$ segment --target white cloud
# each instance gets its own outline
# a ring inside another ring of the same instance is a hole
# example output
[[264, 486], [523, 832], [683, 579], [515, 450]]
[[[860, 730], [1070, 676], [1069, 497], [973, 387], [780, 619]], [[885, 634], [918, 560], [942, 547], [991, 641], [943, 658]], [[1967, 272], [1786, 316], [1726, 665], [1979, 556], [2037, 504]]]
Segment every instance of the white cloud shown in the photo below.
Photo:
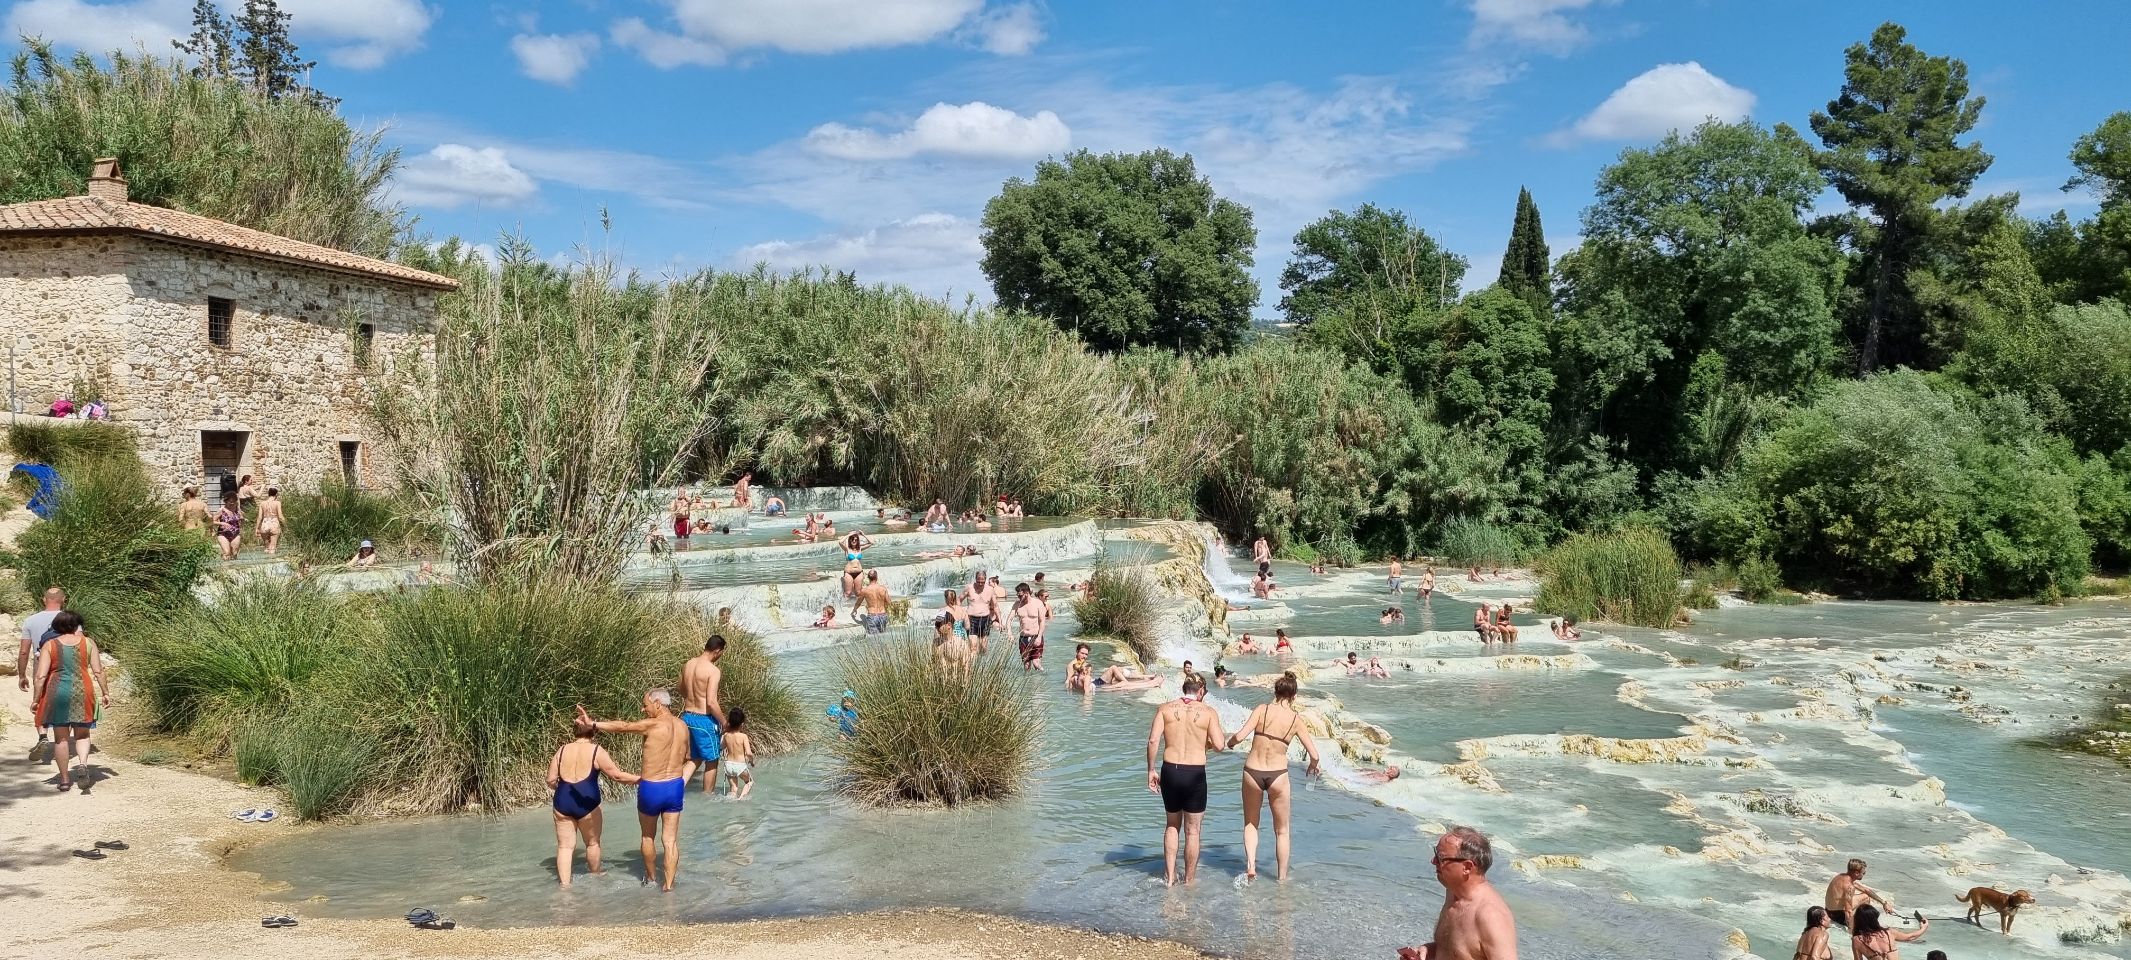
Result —
[[530, 199], [539, 189], [533, 177], [513, 164], [503, 149], [495, 147], [477, 148], [455, 143], [446, 143], [401, 164], [391, 187], [393, 199], [414, 205], [451, 208], [468, 202], [508, 204]]
[[1566, 15], [1600, 4], [1610, 4], [1618, 0], [1469, 0], [1475, 21], [1468, 41], [1474, 45], [1503, 41], [1564, 53], [1589, 41], [1589, 30]]
[[[122, 2], [91, 3], [84, 0], [22, 0], [9, 10], [6, 27], [13, 36], [37, 36], [67, 46], [99, 52], [142, 47], [158, 55], [173, 55], [169, 40], [190, 34], [191, 4], [188, 0], [126, 0]], [[417, 0], [281, 0], [280, 7], [291, 16], [292, 30], [302, 52], [349, 69], [372, 69], [397, 55], [418, 48], [432, 20], [431, 12]], [[242, 8], [238, 0], [217, 0], [228, 14]]]
[[732, 258], [732, 266], [744, 268], [760, 262], [779, 270], [821, 267], [854, 272], [863, 283], [903, 283], [928, 294], [975, 293], [988, 299], [988, 288], [977, 265], [982, 255], [979, 223], [944, 213], [930, 212], [863, 229], [827, 234], [800, 241], [775, 240], [742, 247]]
[[1034, 2], [1020, 2], [985, 8], [985, 0], [663, 0], [672, 12], [671, 25], [655, 27], [634, 16], [615, 22], [609, 34], [616, 44], [635, 50], [654, 66], [720, 65], [741, 52], [760, 49], [816, 54], [924, 43], [951, 35], [1001, 56], [1026, 54], [1046, 37], [1041, 11]]
[[1071, 131], [1055, 113], [1047, 110], [1025, 117], [1006, 109], [978, 101], [960, 105], [937, 103], [920, 115], [909, 128], [891, 134], [834, 123], [823, 124], [810, 131], [803, 141], [806, 150], [822, 155], [853, 160], [899, 159], [924, 154], [995, 158], [1031, 158], [1062, 152], [1071, 142]]
[[1708, 72], [1698, 62], [1661, 64], [1626, 82], [1606, 98], [1596, 109], [1569, 127], [1551, 135], [1547, 141], [1556, 146], [1595, 140], [1650, 140], [1674, 130], [1689, 130], [1710, 118], [1728, 122], [1746, 118], [1757, 100], [1753, 93], [1730, 84]]
[[590, 33], [575, 33], [566, 35], [544, 34], [518, 34], [511, 39], [510, 45], [524, 75], [537, 80], [567, 87], [587, 65], [600, 44], [599, 37]]
[[1047, 37], [1040, 12], [1034, 3], [1025, 2], [992, 9], [972, 20], [966, 29], [976, 45], [991, 53], [1004, 56], [1017, 56], [1029, 53]]

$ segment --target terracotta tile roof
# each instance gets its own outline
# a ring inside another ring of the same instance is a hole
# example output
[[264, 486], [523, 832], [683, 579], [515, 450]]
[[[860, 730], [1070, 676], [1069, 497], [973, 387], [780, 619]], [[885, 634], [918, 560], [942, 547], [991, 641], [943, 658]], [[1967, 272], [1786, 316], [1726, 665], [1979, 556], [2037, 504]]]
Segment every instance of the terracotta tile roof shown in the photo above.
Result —
[[459, 284], [451, 278], [378, 259], [311, 244], [185, 212], [99, 196], [77, 196], [0, 206], [0, 236], [12, 233], [122, 233], [142, 235], [442, 290], [455, 289]]

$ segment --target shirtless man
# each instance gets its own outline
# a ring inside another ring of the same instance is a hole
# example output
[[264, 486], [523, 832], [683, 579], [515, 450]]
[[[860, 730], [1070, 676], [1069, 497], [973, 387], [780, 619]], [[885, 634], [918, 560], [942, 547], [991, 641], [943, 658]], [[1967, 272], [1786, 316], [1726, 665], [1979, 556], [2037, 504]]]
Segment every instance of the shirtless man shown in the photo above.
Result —
[[1422, 946], [1400, 948], [1399, 960], [1515, 960], [1517, 953], [1515, 926], [1509, 907], [1484, 876], [1492, 863], [1491, 845], [1485, 836], [1471, 827], [1455, 826], [1438, 841], [1432, 862], [1438, 879], [1446, 889], [1446, 898], [1438, 918], [1433, 941]]
[[749, 506], [752, 477], [752, 472], [745, 472], [735, 483], [733, 487], [735, 500], [734, 507], [745, 512]]
[[633, 721], [593, 721], [580, 704], [577, 708], [577, 718], [596, 727], [601, 732], [639, 734], [645, 739], [637, 802], [641, 834], [640, 849], [646, 872], [644, 883], [653, 882], [656, 865], [655, 844], [664, 849], [662, 891], [672, 891], [677, 868], [678, 850], [678, 826], [685, 793], [690, 734], [687, 726], [670, 712], [672, 696], [666, 689], [647, 690], [643, 700], [644, 719]]
[[925, 527], [936, 532], [944, 532], [949, 525], [950, 517], [950, 511], [942, 499], [936, 498], [926, 512], [923, 521]]
[[1389, 593], [1394, 596], [1398, 596], [1402, 593], [1403, 577], [1403, 566], [1398, 556], [1393, 556], [1390, 563], [1388, 577]]
[[1207, 750], [1221, 750], [1226, 738], [1215, 710], [1202, 702], [1205, 690], [1203, 679], [1185, 679], [1181, 698], [1161, 706], [1152, 722], [1146, 752], [1148, 789], [1163, 799], [1166, 818], [1164, 837], [1165, 884], [1175, 885], [1181, 832], [1185, 856], [1184, 883], [1194, 881], [1200, 850], [1200, 829], [1207, 802]]
[[1868, 865], [1861, 859], [1852, 859], [1847, 862], [1845, 872], [1833, 877], [1825, 890], [1824, 907], [1833, 921], [1838, 925], [1848, 928], [1852, 911], [1869, 901], [1876, 901], [1884, 912], [1893, 913], [1893, 907], [1881, 894], [1862, 883]]
[[1044, 646], [1044, 633], [1049, 617], [1047, 606], [1033, 595], [1030, 585], [1026, 583], [1016, 585], [1016, 598], [1013, 608], [1013, 614], [1017, 622], [1018, 646], [1025, 671], [1041, 669], [1041, 658]]
[[1261, 569], [1251, 584], [1251, 590], [1254, 597], [1261, 600], [1269, 599], [1275, 585], [1269, 578], [1266, 570]]
[[981, 657], [988, 651], [988, 635], [993, 624], [998, 600], [998, 590], [993, 587], [983, 571], [979, 570], [974, 573], [971, 585], [964, 593], [963, 602], [970, 644], [974, 656]]
[[867, 635], [877, 635], [885, 633], [889, 613], [890, 595], [887, 587], [879, 582], [878, 569], [866, 570], [865, 583], [858, 591], [852, 607], [852, 617], [862, 624]]
[[686, 491], [677, 491], [669, 510], [672, 520], [673, 536], [676, 540], [689, 538], [692, 528], [690, 522], [692, 505]]
[[183, 497], [177, 513], [181, 528], [187, 530], [201, 530], [205, 528], [208, 516], [206, 505], [200, 501], [198, 487], [188, 486], [183, 489]]
[[679, 717], [689, 734], [686, 764], [681, 775], [683, 784], [692, 777], [699, 763], [705, 772], [704, 789], [705, 794], [714, 793], [718, 772], [721, 737], [726, 718], [718, 697], [723, 673], [718, 665], [727, 644], [726, 637], [713, 633], [706, 641], [703, 652], [685, 663], [680, 680], [683, 713]]
[[1253, 561], [1261, 577], [1269, 576], [1272, 553], [1268, 541], [1262, 535], [1255, 540], [1252, 550]]

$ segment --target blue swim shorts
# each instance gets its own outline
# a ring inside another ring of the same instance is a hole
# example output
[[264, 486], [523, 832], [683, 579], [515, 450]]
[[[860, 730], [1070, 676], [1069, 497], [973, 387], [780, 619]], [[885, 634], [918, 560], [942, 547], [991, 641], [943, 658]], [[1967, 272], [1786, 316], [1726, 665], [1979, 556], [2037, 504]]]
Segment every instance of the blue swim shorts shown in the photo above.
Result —
[[639, 813], [648, 816], [681, 812], [686, 791], [686, 781], [680, 778], [658, 781], [642, 781], [638, 784], [637, 807]]
[[690, 759], [701, 762], [718, 761], [721, 751], [721, 731], [717, 720], [712, 716], [700, 713], [684, 712], [681, 717], [690, 732]]

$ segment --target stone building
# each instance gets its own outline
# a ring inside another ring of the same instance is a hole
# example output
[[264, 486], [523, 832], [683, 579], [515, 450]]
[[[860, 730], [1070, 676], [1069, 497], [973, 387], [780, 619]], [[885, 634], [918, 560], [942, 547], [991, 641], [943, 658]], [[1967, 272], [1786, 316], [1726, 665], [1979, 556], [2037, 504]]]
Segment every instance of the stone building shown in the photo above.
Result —
[[246, 473], [272, 484], [306, 487], [335, 476], [366, 486], [378, 484], [366, 412], [371, 392], [387, 382], [393, 364], [433, 355], [436, 297], [458, 285], [447, 277], [169, 209], [130, 202], [117, 160], [97, 160], [85, 195], [0, 206], [0, 347], [12, 346], [12, 403], [18, 412], [41, 413], [59, 395], [101, 394], [113, 420], [132, 427], [152, 478], [173, 487], [200, 482], [210, 501]]

